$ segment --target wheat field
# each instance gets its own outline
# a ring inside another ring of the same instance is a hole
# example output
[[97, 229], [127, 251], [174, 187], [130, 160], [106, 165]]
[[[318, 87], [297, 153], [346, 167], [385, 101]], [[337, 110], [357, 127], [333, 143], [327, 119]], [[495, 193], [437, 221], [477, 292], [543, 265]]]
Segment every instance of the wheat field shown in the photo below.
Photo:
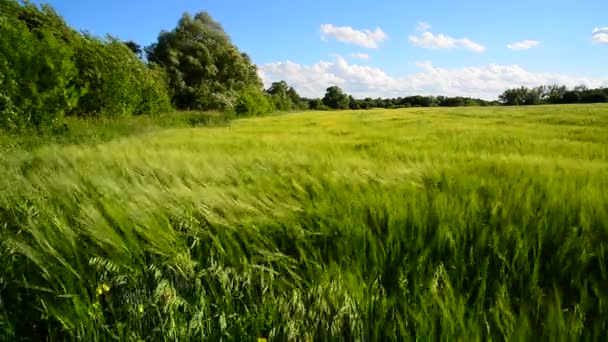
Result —
[[49, 143], [26, 148], [8, 136], [0, 136], [0, 339], [48, 340], [204, 341], [268, 339], [274, 341], [331, 341], [440, 340], [445, 341], [546, 339], [551, 340], [595, 340], [608, 334], [608, 104], [519, 107], [415, 108], [392, 110], [308, 112], [239, 120], [218, 127], [164, 128], [92, 142]]

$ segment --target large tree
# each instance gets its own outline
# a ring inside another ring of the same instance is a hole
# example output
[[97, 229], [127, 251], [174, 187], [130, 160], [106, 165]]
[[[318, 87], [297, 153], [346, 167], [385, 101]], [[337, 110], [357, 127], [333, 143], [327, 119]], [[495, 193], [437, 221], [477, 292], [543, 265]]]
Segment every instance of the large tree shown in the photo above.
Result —
[[327, 88], [325, 96], [322, 100], [323, 104], [332, 109], [348, 109], [350, 101], [348, 95], [342, 91], [342, 89], [337, 86], [332, 86]]
[[178, 108], [212, 109], [223, 109], [234, 106], [239, 92], [246, 88], [252, 87], [261, 89], [262, 85], [255, 66], [247, 55], [239, 51], [221, 25], [217, 22], [206, 12], [200, 12], [193, 16], [185, 13], [174, 30], [161, 32], [156, 43], [146, 48], [147, 57], [149, 61], [160, 65], [166, 69], [173, 92], [173, 101]]

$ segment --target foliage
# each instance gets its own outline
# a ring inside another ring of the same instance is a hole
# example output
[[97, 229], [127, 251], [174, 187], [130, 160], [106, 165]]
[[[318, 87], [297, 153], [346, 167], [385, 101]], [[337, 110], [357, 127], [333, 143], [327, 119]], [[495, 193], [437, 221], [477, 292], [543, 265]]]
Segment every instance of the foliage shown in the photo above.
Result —
[[[607, 105], [552, 106], [449, 109], [382, 110], [277, 116], [235, 121], [227, 128], [170, 130], [87, 145], [48, 145], [25, 151], [22, 144], [0, 134], [0, 336], [2, 340], [253, 340], [259, 337], [282, 341], [323, 340], [599, 340], [604, 338], [608, 315], [605, 260], [608, 204], [605, 152], [608, 141]], [[147, 117], [119, 119], [140, 124]]]
[[104, 40], [75, 32], [48, 6], [39, 7], [28, 2], [19, 2], [11, 0], [0, 0], [0, 128], [12, 130], [33, 127], [40, 129], [56, 125], [65, 113], [96, 114], [108, 116], [127, 116], [135, 114], [164, 112], [171, 109], [164, 71], [154, 66], [148, 67], [124, 44], [112, 38]]
[[322, 100], [323, 104], [328, 107], [332, 109], [348, 109], [349, 103], [349, 96], [342, 91], [342, 89], [337, 86], [332, 86], [326, 89], [326, 93]]
[[504, 105], [526, 105], [549, 104], [560, 104], [564, 103], [568, 104], [579, 103], [601, 103], [608, 102], [608, 88], [589, 89], [584, 86], [578, 86], [571, 90], [564, 86], [550, 85], [552, 86], [541, 86], [534, 88], [523, 87], [512, 89], [508, 89], [498, 97]]
[[261, 88], [261, 83], [255, 66], [247, 55], [239, 51], [237, 47], [233, 45], [229, 37], [224, 31], [221, 24], [217, 22], [206, 12], [200, 12], [193, 16], [185, 13], [174, 30], [161, 32], [156, 43], [146, 48], [148, 60], [161, 66], [167, 71], [169, 82], [173, 95], [173, 102], [179, 108], [206, 109], [226, 109], [235, 99], [239, 91], [251, 86]]
[[250, 117], [255, 116], [259, 116], [270, 113], [274, 110], [272, 103], [268, 96], [256, 88], [252, 87], [248, 87], [240, 92], [235, 108], [235, 112], [240, 116], [246, 116]]
[[[135, 113], [136, 114], [156, 114], [168, 112], [172, 109], [170, 96], [168, 90], [168, 82], [165, 70], [157, 65], [152, 64], [140, 71], [142, 76], [138, 85], [140, 87], [141, 97], [141, 101]], [[141, 65], [138, 66], [141, 69]]]
[[84, 36], [78, 47], [76, 59], [76, 64], [80, 72], [77, 82], [79, 88], [87, 90], [79, 101], [78, 112], [86, 114], [100, 114], [106, 116], [126, 116], [144, 113], [148, 114], [161, 112], [170, 110], [170, 102], [164, 72], [157, 67], [148, 68], [124, 43], [110, 37], [106, 41], [90, 36]]
[[71, 84], [77, 72], [70, 60], [75, 52], [55, 25], [47, 28], [50, 22], [54, 25], [61, 19], [48, 7], [38, 8], [28, 3], [21, 6], [16, 2], [8, 0], [0, 0], [0, 128], [16, 128], [26, 126], [42, 127], [55, 123], [69, 110], [75, 106], [79, 93]]
[[[348, 96], [348, 108], [353, 110], [356, 109], [366, 109], [379, 108], [394, 109], [416, 107], [438, 107], [482, 106], [497, 105], [500, 103], [496, 101], [489, 102], [484, 100], [466, 97], [426, 96], [416, 95], [412, 96], [393, 98], [388, 98], [384, 99], [380, 98], [373, 99], [369, 97], [362, 99], [356, 99], [352, 96]], [[323, 110], [330, 108], [326, 106], [319, 107], [318, 99], [307, 100], [308, 105], [308, 109], [314, 110], [318, 109]]]
[[308, 107], [307, 105], [301, 106], [302, 100], [294, 88], [290, 86], [284, 81], [274, 82], [272, 84], [266, 91], [272, 98], [273, 103], [275, 108], [280, 111], [289, 111], [297, 109], [305, 109]]

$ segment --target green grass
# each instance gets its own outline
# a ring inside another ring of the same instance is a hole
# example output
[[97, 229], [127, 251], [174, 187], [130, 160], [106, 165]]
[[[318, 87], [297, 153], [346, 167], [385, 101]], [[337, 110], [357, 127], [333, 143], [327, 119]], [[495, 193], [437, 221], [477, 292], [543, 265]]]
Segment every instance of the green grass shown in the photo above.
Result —
[[413, 109], [302, 113], [234, 121], [225, 127], [155, 129], [138, 134], [107, 133], [113, 139], [68, 139], [24, 149], [11, 137], [3, 137], [0, 178], [0, 338], [68, 340], [255, 340], [261, 336], [280, 341], [357, 340], [373, 341], [396, 340], [595, 340], [608, 335], [608, 105]]

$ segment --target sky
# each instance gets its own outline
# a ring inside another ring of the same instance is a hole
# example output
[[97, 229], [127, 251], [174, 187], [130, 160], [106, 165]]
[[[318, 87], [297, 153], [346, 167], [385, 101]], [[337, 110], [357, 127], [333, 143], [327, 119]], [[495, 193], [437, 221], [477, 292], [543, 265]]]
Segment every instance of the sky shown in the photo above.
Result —
[[608, 86], [608, 0], [511, 0], [507, 1], [467, 0], [388, 1], [300, 0], [163, 0], [35, 0], [51, 4], [73, 27], [101, 36], [108, 34], [146, 46], [154, 42], [160, 31], [173, 29], [184, 12], [208, 11], [221, 24], [237, 46], [252, 57], [266, 86], [274, 81], [285, 80], [304, 97], [322, 97], [327, 87], [335, 84], [356, 97], [401, 97], [415, 95], [469, 96], [493, 100], [506, 88], [552, 84], [572, 86], [582, 84], [592, 87]]

